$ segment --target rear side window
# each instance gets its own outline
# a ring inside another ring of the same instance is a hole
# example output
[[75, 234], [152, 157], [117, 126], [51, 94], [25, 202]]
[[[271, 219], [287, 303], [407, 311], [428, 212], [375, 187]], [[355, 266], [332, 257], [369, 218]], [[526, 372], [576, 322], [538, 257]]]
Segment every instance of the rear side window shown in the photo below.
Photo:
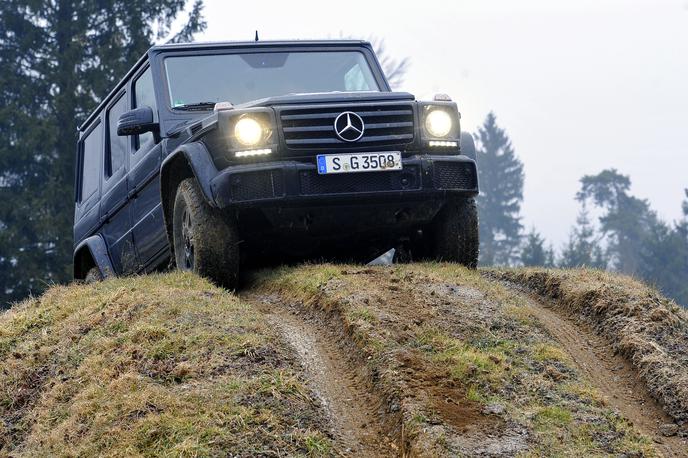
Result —
[[82, 169], [80, 201], [86, 200], [98, 189], [100, 176], [100, 162], [102, 143], [102, 134], [103, 128], [100, 122], [85, 138], [82, 143]]
[[[135, 109], [144, 106], [150, 106], [153, 110], [155, 120], [157, 117], [157, 110], [155, 98], [153, 81], [150, 67], [134, 82]], [[141, 147], [154, 141], [153, 132], [148, 132], [137, 136], [136, 142], [136, 150], [140, 149]]]
[[124, 165], [128, 136], [117, 136], [117, 123], [121, 115], [125, 112], [126, 106], [126, 98], [122, 95], [117, 102], [109, 109], [107, 114], [108, 124], [108, 152], [106, 162], [106, 176], [110, 177]]

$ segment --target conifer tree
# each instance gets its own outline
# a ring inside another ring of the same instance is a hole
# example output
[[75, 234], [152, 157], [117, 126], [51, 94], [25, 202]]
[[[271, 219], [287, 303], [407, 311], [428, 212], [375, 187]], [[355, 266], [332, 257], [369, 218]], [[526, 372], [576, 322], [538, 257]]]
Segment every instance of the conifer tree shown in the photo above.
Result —
[[583, 203], [591, 201], [603, 211], [600, 221], [600, 229], [602, 234], [606, 239], [608, 252], [612, 268], [628, 274], [638, 274], [641, 266], [640, 252], [644, 240], [652, 230], [659, 222], [655, 212], [651, 209], [648, 201], [631, 196], [628, 192], [630, 188], [631, 182], [629, 177], [618, 173], [615, 169], [610, 169], [593, 176], [584, 176], [581, 180], [581, 189], [577, 195], [577, 199]]
[[480, 188], [480, 194], [477, 199], [480, 222], [480, 262], [485, 265], [501, 264], [506, 265], [514, 263], [518, 258], [522, 228], [520, 212], [523, 195], [524, 172], [522, 163], [518, 158], [505, 131], [497, 125], [496, 116], [491, 111], [475, 136]]
[[175, 35], [171, 33], [171, 22], [183, 12], [188, 0], [4, 0], [0, 12], [0, 146], [0, 303], [21, 298], [30, 293], [37, 293], [49, 283], [66, 281], [71, 278], [74, 161], [77, 126], [146, 50], [157, 40], [188, 40], [205, 26], [201, 16], [202, 2], [198, 0], [193, 4], [186, 25]]
[[629, 177], [610, 169], [593, 176], [582, 177], [578, 199], [583, 203], [591, 201], [603, 212], [600, 218], [600, 233], [604, 238], [610, 269], [636, 276], [658, 287], [661, 291], [684, 305], [688, 305], [688, 233], [688, 202], [683, 202], [684, 218], [672, 226], [659, 219], [646, 200], [635, 197], [629, 194], [631, 182]]
[[549, 267], [552, 263], [553, 253], [551, 248], [545, 248], [545, 241], [541, 234], [533, 227], [529, 233], [526, 236], [525, 242], [520, 255], [520, 261], [523, 266], [544, 266]]
[[577, 218], [576, 225], [572, 230], [568, 241], [563, 250], [559, 265], [563, 267], [571, 268], [576, 267], [591, 267], [603, 269], [606, 268], [607, 264], [604, 253], [599, 242], [596, 238], [595, 229], [589, 219], [587, 210], [584, 202], [582, 208]]

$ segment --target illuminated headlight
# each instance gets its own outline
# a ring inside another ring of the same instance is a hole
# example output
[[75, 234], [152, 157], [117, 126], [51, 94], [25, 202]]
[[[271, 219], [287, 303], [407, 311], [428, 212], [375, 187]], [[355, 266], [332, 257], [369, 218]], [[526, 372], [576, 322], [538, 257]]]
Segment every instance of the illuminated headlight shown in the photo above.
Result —
[[237, 141], [242, 145], [248, 147], [252, 147], [258, 145], [264, 138], [264, 129], [258, 121], [250, 117], [244, 117], [236, 122], [234, 129], [234, 134]]
[[439, 138], [447, 136], [451, 131], [453, 122], [451, 117], [447, 111], [440, 109], [434, 109], [428, 113], [425, 119], [425, 127], [428, 133], [433, 137], [437, 137]]

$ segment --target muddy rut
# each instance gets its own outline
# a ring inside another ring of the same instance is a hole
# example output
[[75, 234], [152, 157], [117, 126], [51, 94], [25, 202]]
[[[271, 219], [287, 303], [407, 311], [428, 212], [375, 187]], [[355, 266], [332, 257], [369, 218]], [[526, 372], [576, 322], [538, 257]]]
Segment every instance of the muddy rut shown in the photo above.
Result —
[[[611, 407], [632, 423], [634, 430], [654, 440], [654, 448], [665, 457], [688, 456], [685, 438], [661, 436], [658, 427], [673, 421], [653, 399], [629, 362], [614, 353], [609, 343], [548, 302], [515, 285], [466, 271], [457, 273], [420, 266], [384, 268], [342, 267], [330, 280], [324, 282], [312, 297], [292, 293], [291, 288], [300, 289], [299, 283], [267, 285], [242, 294], [245, 299], [258, 306], [299, 359], [313, 394], [329, 417], [335, 454], [350, 456], [477, 456], [508, 457], [528, 452], [547, 455], [554, 444], [567, 454], [577, 452], [567, 446], [567, 430], [555, 427], [543, 435], [536, 412], [548, 404], [570, 409], [573, 424], [607, 425], [606, 435], [589, 436], [597, 453], [615, 454], [616, 447], [627, 433], [618, 431], [605, 412], [608, 407], [594, 405], [561, 387], [587, 380]], [[537, 359], [534, 349], [554, 344], [572, 360]], [[525, 310], [536, 322], [522, 325], [517, 317]], [[489, 390], [499, 385], [497, 396], [480, 398], [480, 389]], [[378, 342], [384, 352], [375, 356], [370, 342]], [[515, 344], [515, 350], [498, 350]], [[559, 437], [550, 443], [553, 433]]]
[[284, 305], [277, 297], [252, 295], [249, 300], [258, 305], [298, 357], [313, 393], [326, 412], [332, 424], [331, 433], [335, 441], [338, 455], [349, 456], [387, 457], [400, 455], [402, 451], [389, 434], [399, 421], [384, 413], [387, 405], [375, 391], [370, 381], [370, 375], [352, 356], [350, 345], [346, 342], [341, 325], [333, 329], [329, 321], [297, 306]]
[[688, 445], [685, 440], [677, 436], [667, 437], [662, 436], [659, 430], [660, 425], [673, 423], [673, 419], [663, 411], [662, 407], [651, 395], [630, 362], [620, 355], [614, 353], [610, 344], [584, 324], [576, 322], [574, 317], [567, 315], [565, 311], [557, 310], [556, 304], [524, 291], [521, 287], [506, 283], [507, 287], [522, 295], [526, 300], [526, 306], [531, 309], [548, 332], [556, 339], [588, 381], [603, 395], [608, 403], [630, 421], [644, 434], [653, 439], [661, 453], [667, 457], [688, 457]]

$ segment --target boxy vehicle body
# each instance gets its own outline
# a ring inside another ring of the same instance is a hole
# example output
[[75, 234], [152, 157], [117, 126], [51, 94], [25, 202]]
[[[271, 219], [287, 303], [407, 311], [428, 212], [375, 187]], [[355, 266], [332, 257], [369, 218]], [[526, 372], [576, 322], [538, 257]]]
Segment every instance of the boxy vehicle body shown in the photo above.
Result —
[[[461, 133], [457, 106], [445, 97], [419, 103], [410, 93], [392, 92], [372, 49], [367, 41], [319, 41], [188, 44], [155, 46], [148, 51], [80, 127], [77, 154], [74, 236], [74, 277], [80, 279], [151, 271], [172, 264], [196, 271], [230, 287], [236, 286], [239, 265], [307, 258], [367, 259], [393, 246], [399, 247], [399, 260], [427, 258], [455, 261], [474, 267], [477, 260], [477, 217], [473, 198], [479, 191], [471, 137]], [[447, 133], [436, 137], [428, 129], [429, 115], [440, 110], [437, 125]]]

